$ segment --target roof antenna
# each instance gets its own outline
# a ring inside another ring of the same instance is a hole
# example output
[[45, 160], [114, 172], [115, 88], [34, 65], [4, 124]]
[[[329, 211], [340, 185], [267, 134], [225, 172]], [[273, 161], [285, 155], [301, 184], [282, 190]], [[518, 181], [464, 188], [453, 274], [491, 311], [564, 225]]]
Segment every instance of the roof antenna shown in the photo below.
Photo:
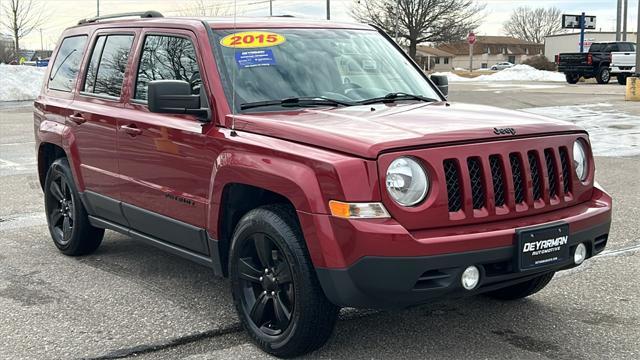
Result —
[[[230, 136], [238, 136], [235, 130], [236, 110], [236, 67], [234, 63], [231, 67], [232, 67], [232, 116], [231, 131]], [[237, 32], [237, 0], [234, 0], [234, 15], [233, 23], [234, 21], [233, 32]], [[234, 59], [231, 61], [235, 62], [235, 53], [237, 50], [234, 44]]]

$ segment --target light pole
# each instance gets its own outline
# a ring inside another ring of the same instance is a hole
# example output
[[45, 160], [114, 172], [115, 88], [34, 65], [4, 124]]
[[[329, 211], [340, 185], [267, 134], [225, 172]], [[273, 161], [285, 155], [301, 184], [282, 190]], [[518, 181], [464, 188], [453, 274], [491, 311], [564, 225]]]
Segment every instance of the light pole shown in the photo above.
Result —
[[100, 15], [100, 0], [96, 0], [96, 12], [97, 12], [96, 16], [99, 17]]
[[327, 0], [326, 3], [326, 19], [329, 20], [330, 20], [330, 0]]
[[269, 0], [269, 15], [272, 16], [273, 16], [273, 0]]
[[617, 8], [616, 27], [616, 41], [620, 41], [621, 30], [622, 10], [622, 0], [617, 0]]
[[623, 0], [623, 8], [624, 16], [623, 14], [622, 33], [622, 41], [626, 41], [627, 39], [627, 29], [628, 9], [628, 0]]

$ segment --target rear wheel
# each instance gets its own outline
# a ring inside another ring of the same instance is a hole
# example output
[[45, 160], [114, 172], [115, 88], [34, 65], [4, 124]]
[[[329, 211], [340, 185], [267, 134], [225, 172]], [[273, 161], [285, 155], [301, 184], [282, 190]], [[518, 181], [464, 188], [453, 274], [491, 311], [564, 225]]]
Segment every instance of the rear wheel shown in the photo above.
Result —
[[565, 72], [566, 81], [570, 84], [575, 84], [579, 81], [580, 77], [580, 76], [576, 74], [566, 73]]
[[290, 207], [282, 205], [271, 205], [252, 210], [243, 217], [237, 225], [233, 238], [230, 257], [230, 278], [235, 307], [243, 325], [257, 345], [267, 352], [277, 356], [290, 357], [305, 354], [322, 346], [331, 335], [337, 318], [338, 308], [327, 300], [319, 284], [312, 264], [307, 253], [306, 245], [293, 211]]
[[490, 297], [502, 300], [514, 300], [523, 298], [534, 294], [543, 289], [552, 279], [555, 273], [554, 271], [540, 276], [522, 283], [496, 290], [485, 294]]
[[82, 255], [91, 253], [97, 249], [101, 243], [104, 233], [104, 229], [95, 228], [89, 223], [88, 216], [78, 194], [67, 158], [60, 158], [52, 163], [47, 173], [44, 190], [45, 194], [45, 207], [49, 230], [55, 245], [63, 254], [74, 256]]
[[626, 81], [628, 76], [627, 74], [619, 74], [615, 77], [617, 77], [617, 82], [621, 85], [626, 85]]
[[596, 76], [596, 81], [600, 84], [607, 84], [610, 80], [610, 75], [609, 68], [607, 67], [602, 67], [600, 68], [599, 68], [597, 73]]

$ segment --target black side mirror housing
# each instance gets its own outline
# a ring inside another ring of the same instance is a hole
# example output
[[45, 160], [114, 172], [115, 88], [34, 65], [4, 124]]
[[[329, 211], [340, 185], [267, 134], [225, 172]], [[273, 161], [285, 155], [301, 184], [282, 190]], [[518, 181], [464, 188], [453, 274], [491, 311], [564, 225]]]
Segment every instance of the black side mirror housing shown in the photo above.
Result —
[[448, 79], [446, 75], [431, 75], [430, 78], [434, 84], [435, 84], [445, 97], [449, 96], [448, 95]]
[[191, 86], [187, 81], [175, 80], [153, 80], [148, 85], [148, 107], [151, 112], [158, 113], [190, 114], [207, 119], [203, 121], [209, 121], [210, 113], [209, 108], [201, 108], [201, 95], [192, 94]]

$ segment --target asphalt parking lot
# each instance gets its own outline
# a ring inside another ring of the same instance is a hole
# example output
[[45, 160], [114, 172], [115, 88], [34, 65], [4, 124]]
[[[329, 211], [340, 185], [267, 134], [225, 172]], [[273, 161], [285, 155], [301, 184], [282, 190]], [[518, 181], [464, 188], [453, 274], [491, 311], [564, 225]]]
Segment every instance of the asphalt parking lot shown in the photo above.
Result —
[[[28, 103], [0, 104], [0, 301], [0, 358], [65, 359], [69, 358], [216, 359], [266, 358], [242, 332], [232, 307], [227, 280], [213, 277], [212, 271], [109, 231], [100, 249], [91, 256], [72, 258], [59, 254], [49, 237], [43, 210], [43, 197], [37, 179], [31, 115]], [[558, 274], [549, 286], [526, 300], [504, 303], [482, 297], [451, 300], [400, 311], [385, 312], [345, 309], [328, 345], [308, 357], [313, 358], [352, 359], [392, 358], [475, 359], [640, 359], [640, 288], [637, 281], [640, 270], [640, 183], [636, 178], [640, 172], [640, 156], [597, 157], [597, 179], [614, 197], [614, 221], [606, 252], [571, 271]], [[628, 125], [623, 130], [633, 140], [640, 132], [640, 104], [623, 102], [623, 86], [584, 84], [573, 86], [555, 83], [503, 84], [452, 83], [450, 100], [520, 109], [602, 104], [627, 115]]]

